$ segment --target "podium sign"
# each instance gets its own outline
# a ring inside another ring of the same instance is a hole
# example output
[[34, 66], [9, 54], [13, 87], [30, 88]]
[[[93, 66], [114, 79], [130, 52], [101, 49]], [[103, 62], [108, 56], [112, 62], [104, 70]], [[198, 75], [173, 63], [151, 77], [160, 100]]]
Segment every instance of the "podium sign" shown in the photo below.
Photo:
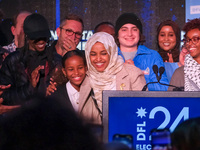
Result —
[[171, 133], [179, 123], [190, 118], [192, 118], [200, 116], [200, 109], [199, 111], [200, 103], [200, 92], [145, 92], [123, 91], [103, 91], [103, 124], [104, 128], [103, 137], [105, 142], [111, 142], [114, 134], [127, 134], [133, 136], [133, 145], [135, 149], [144, 150], [151, 150], [150, 139], [150, 133], [151, 129], [158, 129], [169, 128]]

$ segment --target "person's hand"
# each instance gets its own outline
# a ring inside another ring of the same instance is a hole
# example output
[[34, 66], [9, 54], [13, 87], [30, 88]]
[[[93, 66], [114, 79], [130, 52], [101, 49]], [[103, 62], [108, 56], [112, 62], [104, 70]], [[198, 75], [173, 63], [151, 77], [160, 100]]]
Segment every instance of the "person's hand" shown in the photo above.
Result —
[[173, 63], [173, 61], [174, 63], [173, 58], [171, 53], [167, 53], [168, 57], [169, 57], [169, 61], [167, 62]]
[[6, 52], [2, 55], [3, 60], [4, 62], [5, 58], [10, 54]]
[[56, 82], [50, 81], [50, 85], [47, 87], [46, 92], [46, 96], [50, 95], [56, 91], [57, 90], [56, 85], [57, 85]]
[[134, 65], [134, 61], [129, 59], [125, 61], [125, 64], [129, 64]]
[[44, 69], [44, 66], [39, 65], [36, 69], [35, 67], [35, 71], [34, 69], [33, 72], [31, 74], [31, 83], [34, 88], [36, 87], [38, 82], [39, 82], [40, 75], [39, 71], [42, 69]]
[[73, 50], [75, 50], [77, 45], [76, 44], [74, 40], [68, 38], [64, 40], [62, 44], [62, 46], [65, 51], [63, 51], [63, 55], [67, 52]]
[[10, 88], [11, 86], [11, 84], [7, 85], [0, 85], [0, 95], [2, 95], [4, 90]]
[[19, 107], [21, 106], [19, 105], [10, 106], [2, 105], [3, 99], [4, 98], [0, 98], [0, 115], [7, 112]]
[[185, 57], [188, 53], [189, 54], [188, 50], [183, 46], [179, 56], [179, 64], [178, 62], [179, 67], [183, 66], [184, 64]]

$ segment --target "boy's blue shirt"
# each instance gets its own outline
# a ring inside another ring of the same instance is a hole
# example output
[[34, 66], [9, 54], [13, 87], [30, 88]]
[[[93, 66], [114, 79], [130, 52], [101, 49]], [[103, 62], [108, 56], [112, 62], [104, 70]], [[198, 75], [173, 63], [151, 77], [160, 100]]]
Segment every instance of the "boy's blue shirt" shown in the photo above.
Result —
[[[136, 67], [140, 68], [144, 74], [146, 82], [146, 83], [153, 82], [157, 82], [157, 79], [155, 74], [153, 70], [153, 65], [157, 65], [158, 67], [159, 68], [163, 66], [164, 67], [163, 59], [162, 58], [157, 51], [153, 50], [152, 50], [148, 48], [143, 45], [139, 45], [137, 51], [136, 55], [133, 60]], [[165, 86], [158, 83], [148, 84], [148, 90], [151, 91], [167, 91], [168, 87], [169, 86]], [[167, 77], [166, 72], [164, 72], [160, 81], [160, 82], [165, 84], [169, 84]], [[118, 50], [118, 54], [125, 60], [119, 47]]]

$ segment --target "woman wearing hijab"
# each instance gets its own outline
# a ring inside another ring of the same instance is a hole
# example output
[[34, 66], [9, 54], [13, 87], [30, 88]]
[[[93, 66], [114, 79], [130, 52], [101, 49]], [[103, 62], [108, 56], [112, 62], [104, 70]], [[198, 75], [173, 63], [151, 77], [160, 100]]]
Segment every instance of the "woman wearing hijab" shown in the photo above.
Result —
[[88, 70], [87, 75], [84, 81], [81, 86], [80, 93], [80, 97], [83, 104], [85, 103], [84, 99], [88, 97], [88, 94], [91, 94], [91, 96], [95, 102], [98, 109], [100, 114], [102, 110], [102, 90], [130, 90], [141, 91], [145, 84], [146, 84], [144, 76], [141, 70], [135, 66], [128, 64], [124, 64], [122, 57], [118, 55], [118, 51], [117, 46], [114, 39], [110, 34], [103, 32], [98, 32], [93, 35], [87, 42], [85, 48], [85, 52]]

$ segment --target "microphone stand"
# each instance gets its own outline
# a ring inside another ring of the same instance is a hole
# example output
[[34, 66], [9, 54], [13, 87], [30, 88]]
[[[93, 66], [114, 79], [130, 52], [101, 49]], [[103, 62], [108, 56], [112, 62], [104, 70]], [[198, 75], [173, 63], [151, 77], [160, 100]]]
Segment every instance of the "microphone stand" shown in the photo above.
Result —
[[165, 84], [160, 82], [163, 72], [164, 74], [165, 68], [164, 67], [160, 67], [159, 70], [159, 74], [160, 74], [159, 78], [158, 83], [162, 85], [169, 86], [173, 87], [177, 89], [177, 91], [181, 91], [182, 90], [181, 87], [173, 86], [175, 85]]
[[158, 81], [156, 82], [150, 82], [145, 85], [142, 90], [142, 91], [146, 91], [147, 88], [149, 84], [160, 83]]
[[159, 74], [160, 74], [158, 77], [158, 66], [157, 65], [153, 65], [153, 70], [156, 76], [157, 80], [157, 82], [150, 82], [145, 85], [142, 90], [142, 91], [146, 91], [147, 88], [149, 84], [159, 83], [160, 84], [165, 86], [169, 86], [174, 87], [175, 90], [178, 91], [182, 91], [182, 87], [178, 87], [173, 85], [162, 83], [160, 82], [163, 72], [164, 74], [165, 68], [164, 67], [160, 67], [159, 70]]

